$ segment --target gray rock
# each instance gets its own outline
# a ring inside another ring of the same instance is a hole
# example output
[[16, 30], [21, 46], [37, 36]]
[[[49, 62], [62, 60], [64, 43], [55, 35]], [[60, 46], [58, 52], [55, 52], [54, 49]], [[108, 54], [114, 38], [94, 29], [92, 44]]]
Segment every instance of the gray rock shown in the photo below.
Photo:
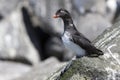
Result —
[[0, 59], [18, 60], [23, 60], [23, 62], [26, 61], [32, 64], [34, 64], [38, 63], [40, 59], [38, 53], [36, 49], [32, 43], [27, 33], [25, 26], [25, 24], [23, 20], [23, 16], [21, 11], [21, 7], [19, 5], [10, 15], [9, 13], [9, 17], [6, 18], [0, 22], [0, 28], [1, 26], [0, 33], [0, 40], [1, 38], [0, 43]]
[[61, 71], [58, 71], [52, 76], [47, 80], [57, 80], [55, 79], [59, 77], [61, 79], [59, 80], [119, 80], [120, 78], [120, 49], [119, 50], [120, 46], [120, 21], [119, 21], [113, 25], [114, 26], [105, 31], [102, 35], [98, 37], [96, 41], [94, 42], [95, 46], [102, 50], [104, 53], [104, 55], [99, 57], [94, 58], [84, 57], [73, 61], [72, 64], [68, 70], [60, 77], [59, 76], [60, 72]]
[[0, 0], [0, 15], [4, 17], [8, 16], [13, 10], [14, 12], [14, 8], [15, 10], [18, 5], [19, 4], [24, 0], [8, 0], [10, 1], [6, 0]]
[[[104, 17], [98, 14], [93, 14], [89, 13], [91, 14], [86, 14], [85, 16], [81, 16], [79, 20], [76, 22], [79, 24], [76, 24], [76, 26], [78, 30], [79, 30], [79, 32], [83, 33], [88, 39], [92, 41], [98, 37], [98, 35], [102, 34], [104, 30], [112, 26], [111, 25], [111, 24], [107, 19], [103, 18]], [[81, 25], [79, 26], [77, 26], [77, 25]]]
[[62, 67], [62, 66], [66, 64], [62, 62], [63, 63], [59, 62], [56, 58], [50, 58], [44, 61], [38, 65], [37, 65], [31, 70], [32, 71], [22, 77], [15, 79], [16, 80], [46, 80], [48, 77], [49, 76], [53, 73], [58, 69]]
[[79, 12], [81, 14], [83, 14], [87, 12], [87, 11], [100, 13], [101, 15], [105, 14], [106, 10], [106, 7], [105, 0], [98, 0], [100, 1], [94, 0], [74, 0], [73, 3], [75, 7]]
[[31, 70], [31, 67], [27, 65], [19, 63], [12, 62], [6, 61], [0, 61], [0, 80], [12, 80], [17, 78], [20, 77], [25, 74]]

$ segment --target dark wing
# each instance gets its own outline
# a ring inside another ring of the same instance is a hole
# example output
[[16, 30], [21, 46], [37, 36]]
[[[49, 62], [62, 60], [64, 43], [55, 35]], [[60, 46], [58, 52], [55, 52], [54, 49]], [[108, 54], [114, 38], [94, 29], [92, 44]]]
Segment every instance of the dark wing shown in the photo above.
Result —
[[89, 43], [90, 43], [92, 42], [88, 39], [82, 34], [78, 32], [77, 32], [72, 36], [79, 36], [77, 37], [81, 38]]
[[[72, 35], [72, 39], [73, 39], [72, 41], [77, 44], [87, 52], [87, 55], [89, 55], [89, 56], [94, 56], [93, 54], [95, 54], [95, 56], [98, 56], [98, 55], [103, 55], [103, 52], [95, 47], [94, 47], [94, 45], [92, 45], [92, 43], [80, 33], [76, 33]], [[97, 54], [97, 55], [96, 55]]]

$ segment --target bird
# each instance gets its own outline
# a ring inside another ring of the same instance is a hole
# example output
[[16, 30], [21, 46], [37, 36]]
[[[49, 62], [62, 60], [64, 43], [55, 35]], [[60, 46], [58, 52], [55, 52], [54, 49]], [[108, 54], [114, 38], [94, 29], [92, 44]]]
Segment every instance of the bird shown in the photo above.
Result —
[[76, 56], [72, 58], [72, 60], [70, 60], [66, 66], [62, 69], [60, 74], [57, 78], [57, 80], [60, 80], [60, 77], [69, 69], [73, 62], [73, 60], [75, 60], [76, 58], [80, 58], [84, 56], [93, 57], [97, 57], [104, 54], [103, 53], [103, 52], [95, 47], [91, 42], [91, 41], [86, 38], [82, 33], [78, 32], [78, 31], [75, 26], [73, 22], [72, 18], [69, 12], [65, 9], [62, 8], [58, 10], [57, 11], [53, 17], [54, 18], [61, 18], [63, 20], [64, 26], [64, 31], [62, 36], [61, 34], [61, 38], [63, 43], [65, 47], [72, 51], [76, 53]]
[[103, 52], [95, 47], [90, 40], [87, 39], [83, 34], [78, 31], [73, 22], [71, 15], [66, 9], [62, 8], [58, 10], [57, 10], [54, 16], [52, 17], [55, 18], [61, 18], [63, 20], [64, 26], [64, 31], [61, 37], [63, 43], [65, 47], [72, 51], [76, 53], [76, 58], [79, 58], [85, 56], [93, 57], [97, 57], [104, 54], [103, 53]]

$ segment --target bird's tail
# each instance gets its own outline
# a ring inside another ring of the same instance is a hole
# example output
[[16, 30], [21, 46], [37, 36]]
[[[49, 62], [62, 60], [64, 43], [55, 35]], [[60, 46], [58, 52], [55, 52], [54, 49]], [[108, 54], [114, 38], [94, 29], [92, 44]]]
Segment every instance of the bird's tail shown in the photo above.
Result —
[[98, 49], [95, 49], [98, 51], [96, 53], [99, 55], [103, 55], [104, 54], [103, 51], [102, 51]]
[[104, 54], [103, 51], [99, 50], [100, 49], [95, 49], [95, 50], [89, 53], [90, 54], [86, 56], [92, 57], [96, 57], [100, 56]]

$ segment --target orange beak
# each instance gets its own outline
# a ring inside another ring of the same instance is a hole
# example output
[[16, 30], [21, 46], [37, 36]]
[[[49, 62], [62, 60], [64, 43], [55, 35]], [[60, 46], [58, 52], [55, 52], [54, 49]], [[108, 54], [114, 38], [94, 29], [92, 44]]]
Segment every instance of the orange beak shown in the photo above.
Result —
[[58, 15], [54, 15], [53, 18], [58, 18], [60, 16]]

